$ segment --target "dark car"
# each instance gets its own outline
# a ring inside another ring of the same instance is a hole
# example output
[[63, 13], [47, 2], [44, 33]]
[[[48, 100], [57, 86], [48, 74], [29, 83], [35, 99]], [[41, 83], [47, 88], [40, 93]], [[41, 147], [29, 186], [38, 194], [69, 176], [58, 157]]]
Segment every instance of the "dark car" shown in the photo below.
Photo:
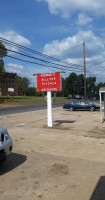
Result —
[[69, 109], [70, 111], [79, 110], [86, 110], [95, 111], [96, 109], [100, 109], [100, 105], [89, 102], [83, 101], [72, 101], [72, 102], [64, 104], [63, 108], [65, 109]]

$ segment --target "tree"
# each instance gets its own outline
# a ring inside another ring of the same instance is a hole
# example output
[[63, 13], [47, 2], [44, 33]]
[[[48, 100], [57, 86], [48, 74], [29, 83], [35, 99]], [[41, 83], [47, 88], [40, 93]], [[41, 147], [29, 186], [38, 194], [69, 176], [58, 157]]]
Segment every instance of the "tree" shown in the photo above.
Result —
[[96, 86], [95, 83], [96, 81], [96, 77], [87, 77], [86, 81], [87, 93], [87, 97], [90, 98], [96, 97], [95, 96], [95, 90]]
[[68, 94], [68, 90], [66, 84], [66, 79], [62, 78], [62, 94], [65, 98]]
[[23, 78], [22, 79], [23, 92], [23, 96], [24, 94], [25, 96], [28, 89], [30, 84], [31, 84], [30, 80], [26, 77], [25, 77]]
[[2, 87], [5, 81], [5, 72], [4, 63], [2, 59], [0, 59], [0, 84]]
[[69, 75], [70, 76], [66, 78], [66, 87], [68, 91], [68, 95], [71, 94], [72, 95], [72, 99], [75, 95], [75, 91], [76, 93], [75, 88], [75, 84], [77, 80], [77, 74], [76, 73], [72, 73]]
[[[95, 86], [95, 98], [98, 99], [99, 99], [99, 90], [101, 87], [105, 87], [105, 83], [100, 82], [99, 84]], [[103, 94], [102, 97], [103, 99]]]
[[32, 87], [29, 87], [27, 91], [26, 90], [26, 95], [29, 96], [37, 96], [37, 92], [36, 88]]
[[78, 75], [78, 93], [81, 97], [81, 99], [84, 95], [84, 76], [85, 75], [82, 74]]
[[7, 54], [7, 50], [4, 45], [0, 42], [0, 58], [2, 58], [6, 56]]
[[[64, 79], [63, 77], [62, 82], [62, 91], [61, 95], [59, 92], [60, 96], [62, 95], [66, 97], [70, 94], [71, 96], [72, 94], [72, 98], [75, 98], [76, 95], [80, 95], [81, 97], [81, 99], [84, 95], [84, 75], [82, 74], [78, 75], [74, 73], [71, 73], [68, 77]], [[96, 85], [96, 77], [88, 77], [86, 78], [86, 82], [87, 98], [91, 99], [92, 98], [100, 99], [99, 98], [99, 90], [101, 87], [105, 87], [105, 83], [103, 83], [101, 82]]]
[[26, 93], [28, 89], [31, 82], [30, 81], [27, 77], [22, 77], [18, 76], [17, 78], [18, 88], [18, 94], [21, 95], [26, 95]]
[[5, 72], [4, 63], [2, 59], [4, 57], [7, 55], [7, 50], [4, 45], [0, 42], [0, 84], [2, 87], [5, 81]]

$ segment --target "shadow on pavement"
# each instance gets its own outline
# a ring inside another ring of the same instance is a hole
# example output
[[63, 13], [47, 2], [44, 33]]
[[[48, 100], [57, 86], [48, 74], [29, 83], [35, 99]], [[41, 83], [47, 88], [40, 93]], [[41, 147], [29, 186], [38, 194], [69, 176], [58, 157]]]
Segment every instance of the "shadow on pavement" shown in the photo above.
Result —
[[98, 182], [92, 195], [90, 199], [91, 200], [105, 200], [105, 176], [104, 176], [100, 177], [100, 178]]
[[0, 175], [2, 175], [9, 172], [10, 171], [22, 164], [27, 160], [27, 156], [20, 154], [15, 153], [11, 153], [8, 157], [6, 161], [0, 166]]
[[65, 123], [74, 123], [76, 121], [72, 120], [57, 120], [53, 122], [58, 124], [56, 125], [59, 125]]

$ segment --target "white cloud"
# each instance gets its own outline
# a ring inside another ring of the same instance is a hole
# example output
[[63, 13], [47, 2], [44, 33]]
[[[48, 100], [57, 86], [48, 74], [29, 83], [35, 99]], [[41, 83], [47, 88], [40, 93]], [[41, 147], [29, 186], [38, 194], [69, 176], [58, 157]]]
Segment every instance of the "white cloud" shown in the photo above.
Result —
[[[103, 0], [82, 0], [84, 1], [80, 0], [35, 0], [40, 2], [42, 1], [46, 1], [44, 2], [48, 3], [49, 9], [52, 15], [53, 14], [59, 15], [65, 18], [69, 18], [70, 17], [74, 14], [76, 14], [85, 13], [88, 17], [89, 15], [96, 16], [100, 16], [104, 15], [105, 17], [105, 1]], [[86, 17], [88, 18], [84, 20], [87, 20], [87, 22], [90, 22], [91, 18]], [[79, 18], [81, 18], [81, 15], [79, 15]], [[83, 26], [83, 22], [82, 20], [82, 24]]]
[[[87, 68], [91, 70], [93, 71], [91, 72], [95, 72], [96, 68], [100, 73], [100, 69], [101, 69], [102, 77], [105, 73], [105, 43], [103, 40], [103, 38], [96, 36], [93, 32], [89, 30], [90, 31], [81, 31], [79, 32], [75, 35], [71, 37], [68, 37], [60, 41], [58, 40], [52, 41], [52, 42], [45, 45], [44, 48], [43, 52], [46, 54], [51, 55], [49, 56], [59, 57], [59, 58], [75, 64], [79, 64], [83, 66], [84, 62], [83, 53], [83, 46], [82, 44], [84, 40], [85, 44], [86, 60], [86, 62]], [[102, 71], [102, 67], [104, 67], [103, 73]], [[78, 44], [81, 44], [79, 47]], [[77, 45], [77, 48], [73, 48], [76, 47]], [[65, 53], [62, 53], [63, 52]]]
[[[63, 52], [67, 50], [71, 49], [79, 44], [82, 44], [84, 40], [85, 43], [86, 41], [86, 46], [92, 55], [100, 54], [104, 49], [105, 51], [104, 46], [102, 38], [95, 36], [93, 32], [91, 30], [87, 31], [81, 31], [79, 32], [75, 35], [71, 37], [68, 37], [60, 41], [59, 40], [55, 40], [50, 43], [46, 44], [44, 47], [44, 53], [52, 56], [61, 54]], [[74, 55], [74, 51], [72, 49], [73, 54], [72, 52], [72, 54], [71, 53], [70, 51], [70, 55], [73, 55], [71, 56], [74, 57], [80, 57], [80, 56], [79, 52], [75, 49], [75, 52], [78, 52], [77, 53], [76, 55], [76, 53]], [[66, 55], [66, 52], [65, 53]]]
[[[30, 46], [31, 44], [31, 42], [26, 38], [20, 35], [14, 31], [10, 30], [9, 31], [1, 32], [0, 33], [0, 37], [4, 39], [8, 40], [17, 44], [25, 46]], [[13, 51], [19, 51], [19, 48], [15, 46], [8, 45], [7, 43], [3, 42], [6, 48]], [[9, 55], [14, 54], [13, 52], [9, 51], [8, 52]]]
[[88, 23], [93, 21], [93, 19], [82, 13], [81, 12], [78, 16], [78, 19], [77, 24], [80, 25], [84, 25], [88, 24]]
[[11, 67], [15, 69], [21, 69], [21, 71], [24, 67], [21, 65], [11, 63], [10, 62], [7, 66]]
[[0, 37], [2, 37], [3, 38], [11, 41], [17, 43], [21, 45], [29, 46], [31, 43], [28, 39], [22, 36], [15, 32], [16, 31], [8, 30], [10, 31], [0, 32]]
[[10, 72], [17, 73], [17, 74], [21, 74], [23, 71], [24, 66], [22, 65], [12, 63], [8, 63], [10, 64], [7, 64], [6, 70]]

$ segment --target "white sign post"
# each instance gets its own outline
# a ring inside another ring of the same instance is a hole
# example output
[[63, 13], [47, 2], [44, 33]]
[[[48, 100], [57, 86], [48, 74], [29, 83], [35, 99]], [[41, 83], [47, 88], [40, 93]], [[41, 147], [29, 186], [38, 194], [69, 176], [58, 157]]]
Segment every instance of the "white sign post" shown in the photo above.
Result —
[[51, 95], [51, 91], [47, 91], [47, 115], [48, 127], [52, 127], [53, 126], [52, 119], [52, 106]]
[[55, 92], [63, 90], [62, 89], [61, 78], [61, 74], [60, 72], [56, 72], [56, 73], [39, 74], [37, 74], [37, 91], [39, 92], [43, 92], [47, 91], [47, 121], [48, 127], [52, 127], [53, 126], [52, 117], [53, 119], [52, 114], [52, 104], [51, 95], [51, 91]]

